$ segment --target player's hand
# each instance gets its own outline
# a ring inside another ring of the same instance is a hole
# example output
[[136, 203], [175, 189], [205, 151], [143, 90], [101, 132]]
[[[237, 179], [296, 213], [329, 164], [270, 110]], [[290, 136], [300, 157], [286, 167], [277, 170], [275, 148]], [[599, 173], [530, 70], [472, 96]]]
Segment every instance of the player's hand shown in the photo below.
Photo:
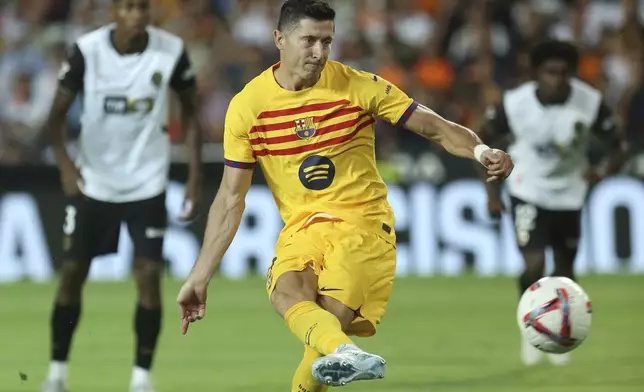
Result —
[[201, 201], [201, 185], [199, 180], [189, 179], [188, 184], [187, 182], [185, 193], [183, 207], [183, 211], [179, 218], [182, 221], [190, 221], [195, 219], [199, 213]]
[[194, 281], [189, 277], [180, 290], [177, 299], [180, 308], [181, 318], [181, 331], [184, 336], [187, 332], [190, 323], [203, 319], [205, 317], [206, 309], [207, 289], [208, 285], [207, 281], [203, 283]]
[[495, 149], [491, 149], [481, 153], [481, 162], [487, 169], [487, 173], [488, 177], [486, 181], [489, 182], [502, 180], [508, 177], [511, 173], [514, 167], [512, 160], [508, 154], [501, 150]]
[[593, 186], [597, 184], [603, 180], [604, 176], [604, 175], [597, 170], [593, 168], [591, 168], [585, 173], [585, 178], [589, 185]]
[[67, 158], [62, 160], [60, 164], [60, 175], [61, 183], [63, 191], [66, 196], [78, 196], [81, 192], [82, 182], [82, 178], [78, 169], [71, 159]]
[[505, 211], [505, 207], [503, 201], [499, 198], [488, 198], [488, 204], [487, 202], [488, 211], [490, 215], [493, 219], [497, 220], [501, 218], [501, 214]]

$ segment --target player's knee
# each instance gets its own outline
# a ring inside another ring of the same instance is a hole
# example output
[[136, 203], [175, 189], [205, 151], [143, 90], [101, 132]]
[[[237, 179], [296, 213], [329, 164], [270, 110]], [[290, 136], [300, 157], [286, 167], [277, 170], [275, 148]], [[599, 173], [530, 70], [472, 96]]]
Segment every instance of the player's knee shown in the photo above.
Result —
[[288, 308], [285, 304], [289, 299], [288, 293], [280, 292], [275, 290], [271, 293], [270, 297], [270, 301], [273, 307], [280, 315], [284, 316], [284, 315], [290, 306]]
[[134, 273], [135, 279], [140, 286], [157, 286], [160, 282], [163, 271], [163, 267], [162, 263], [156, 261], [146, 260], [137, 260], [134, 267]]
[[147, 308], [158, 308], [161, 304], [161, 295], [160, 291], [161, 279], [163, 271], [163, 265], [161, 262], [142, 259], [136, 259], [134, 269], [134, 274], [138, 289], [139, 297], [139, 304]]
[[287, 272], [278, 278], [274, 290], [271, 294], [270, 299], [273, 306], [278, 313], [283, 316], [290, 308], [298, 303], [306, 301], [315, 301], [317, 297], [317, 277], [312, 270], [308, 270], [302, 271], [295, 271]]
[[85, 263], [69, 261], [65, 261], [61, 266], [60, 274], [61, 276], [61, 281], [63, 285], [78, 286], [82, 285], [87, 277], [89, 270], [89, 263]]
[[318, 296], [318, 303], [322, 308], [336, 316], [340, 322], [343, 331], [347, 331], [356, 317], [356, 312], [334, 298], [324, 295]]
[[552, 275], [555, 276], [565, 277], [569, 278], [573, 280], [577, 280], [576, 279], [572, 266], [555, 266], [554, 270]]
[[64, 261], [60, 270], [60, 282], [57, 299], [60, 304], [69, 304], [79, 302], [83, 285], [87, 277], [89, 270], [89, 263], [68, 261]]
[[576, 257], [576, 249], [554, 249], [554, 265], [555, 263], [554, 274], [556, 276], [562, 276], [574, 279], [574, 261]]
[[555, 266], [560, 266], [569, 267], [573, 265], [577, 254], [577, 247], [567, 247], [561, 246], [563, 247], [557, 247], [553, 249], [553, 253], [555, 264]]
[[543, 274], [545, 267], [545, 252], [541, 250], [530, 250], [523, 252], [523, 256], [525, 261], [525, 272], [531, 274], [536, 274], [540, 275]]
[[162, 275], [163, 271], [163, 264], [158, 261], [149, 260], [145, 259], [136, 259], [134, 267], [134, 275], [137, 282], [146, 283], [154, 283], [159, 281]]
[[278, 290], [276, 286], [275, 291], [271, 294], [270, 299], [272, 305], [275, 310], [279, 314], [284, 317], [287, 311], [293, 306], [299, 303], [309, 301], [315, 301], [315, 298], [310, 295], [307, 295], [306, 292], [294, 290]]

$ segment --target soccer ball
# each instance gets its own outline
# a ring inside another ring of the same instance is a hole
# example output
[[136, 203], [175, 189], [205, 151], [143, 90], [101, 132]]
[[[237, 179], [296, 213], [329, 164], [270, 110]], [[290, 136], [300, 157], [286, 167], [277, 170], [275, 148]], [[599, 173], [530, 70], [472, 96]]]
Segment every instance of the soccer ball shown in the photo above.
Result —
[[541, 279], [529, 287], [522, 295], [518, 306], [517, 317], [518, 324], [524, 338], [535, 347], [543, 352], [559, 354], [571, 351], [580, 345], [589, 333], [592, 320], [592, 312], [591, 303], [585, 291], [576, 283], [570, 279], [562, 277], [547, 277]]

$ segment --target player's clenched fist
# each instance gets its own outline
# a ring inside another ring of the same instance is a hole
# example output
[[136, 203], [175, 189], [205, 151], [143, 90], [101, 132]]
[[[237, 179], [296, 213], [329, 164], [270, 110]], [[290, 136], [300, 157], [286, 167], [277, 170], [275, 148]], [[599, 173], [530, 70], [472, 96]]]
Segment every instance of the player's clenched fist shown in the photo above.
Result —
[[190, 323], [203, 319], [205, 316], [206, 308], [207, 288], [208, 284], [196, 282], [189, 280], [181, 287], [177, 300], [180, 308], [181, 318], [181, 330], [182, 334], [186, 334]]
[[487, 182], [502, 180], [508, 177], [511, 173], [514, 167], [511, 157], [508, 154], [501, 150], [495, 149], [487, 149], [481, 153], [479, 161], [487, 168], [487, 176], [488, 174]]

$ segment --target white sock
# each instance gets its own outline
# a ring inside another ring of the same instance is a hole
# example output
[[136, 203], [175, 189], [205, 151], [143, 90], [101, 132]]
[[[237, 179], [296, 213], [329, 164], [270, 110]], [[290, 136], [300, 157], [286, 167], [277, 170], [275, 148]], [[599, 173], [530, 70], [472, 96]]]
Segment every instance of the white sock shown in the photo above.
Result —
[[67, 363], [59, 361], [52, 361], [49, 367], [48, 380], [60, 380], [67, 381]]
[[150, 382], [150, 375], [149, 370], [138, 367], [135, 366], [133, 369], [131, 383], [132, 385], [149, 384]]

